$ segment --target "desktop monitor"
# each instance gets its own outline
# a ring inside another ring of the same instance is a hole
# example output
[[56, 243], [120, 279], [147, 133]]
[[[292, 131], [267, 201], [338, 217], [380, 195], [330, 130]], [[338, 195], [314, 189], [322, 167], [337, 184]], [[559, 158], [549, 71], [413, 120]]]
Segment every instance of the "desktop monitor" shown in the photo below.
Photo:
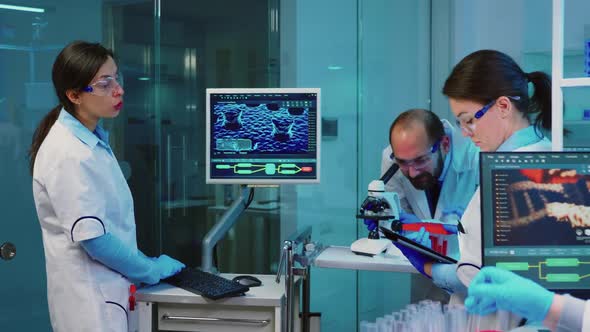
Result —
[[320, 140], [321, 136], [320, 119], [320, 89], [312, 88], [272, 89], [206, 89], [206, 183], [215, 184], [255, 184], [266, 185], [283, 184], [320, 183]]
[[500, 267], [514, 272], [530, 279], [549, 289], [560, 292], [567, 292], [582, 298], [588, 298], [590, 290], [590, 152], [497, 152], [480, 154], [480, 184], [482, 223], [482, 256], [484, 265]]

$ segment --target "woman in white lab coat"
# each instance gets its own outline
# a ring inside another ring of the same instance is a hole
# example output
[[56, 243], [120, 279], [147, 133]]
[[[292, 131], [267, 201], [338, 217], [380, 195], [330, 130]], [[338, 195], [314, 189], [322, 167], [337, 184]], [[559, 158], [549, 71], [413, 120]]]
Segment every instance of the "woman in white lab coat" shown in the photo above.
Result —
[[129, 188], [108, 142], [108, 133], [97, 124], [101, 118], [115, 118], [122, 109], [124, 92], [112, 53], [99, 44], [75, 41], [65, 47], [56, 58], [52, 71], [52, 79], [60, 104], [46, 115], [35, 132], [30, 152], [30, 164], [33, 177], [33, 193], [43, 239], [46, 264], [48, 300], [51, 323], [55, 332], [84, 331], [128, 331], [129, 290], [131, 282], [152, 284], [179, 271], [185, 265], [165, 255], [155, 258], [148, 258], [137, 249], [133, 201]]
[[[547, 74], [540, 72], [525, 73], [508, 55], [492, 50], [481, 50], [468, 55], [456, 65], [444, 85], [443, 92], [449, 99], [451, 109], [464, 133], [483, 151], [551, 151], [551, 143], [542, 133], [542, 129], [551, 129], [551, 80]], [[457, 266], [434, 264], [424, 269], [432, 273], [434, 279], [458, 280], [467, 287], [481, 268], [481, 228], [480, 195], [478, 188], [460, 220], [466, 233], [459, 236], [460, 252], [461, 257]], [[491, 315], [485, 317], [482, 328], [495, 328], [496, 318]], [[512, 317], [511, 321], [516, 326], [521, 317]], [[533, 96], [529, 96], [529, 86], [533, 87]], [[461, 296], [455, 295], [452, 301]]]

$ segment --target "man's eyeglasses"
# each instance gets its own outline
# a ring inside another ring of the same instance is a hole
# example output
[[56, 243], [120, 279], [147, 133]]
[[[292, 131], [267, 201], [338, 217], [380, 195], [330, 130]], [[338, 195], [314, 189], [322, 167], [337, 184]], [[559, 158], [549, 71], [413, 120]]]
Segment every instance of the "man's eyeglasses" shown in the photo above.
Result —
[[430, 151], [423, 155], [412, 160], [406, 161], [408, 160], [403, 160], [395, 158], [392, 153], [391, 157], [399, 166], [403, 170], [407, 170], [411, 167], [417, 170], [425, 168], [432, 159], [432, 156], [438, 151], [440, 144], [440, 139], [434, 143], [434, 144], [430, 149]]
[[[469, 132], [473, 132], [475, 129], [475, 120], [478, 120], [485, 115], [488, 110], [497, 102], [497, 98], [483, 106], [479, 111], [475, 112], [473, 116], [469, 118], [460, 118], [456, 120], [457, 125], [464, 131]], [[516, 101], [520, 100], [520, 96], [507, 96], [509, 98]]]
[[98, 80], [84, 88], [83, 91], [99, 96], [107, 96], [112, 95], [113, 91], [116, 87], [123, 87], [123, 78], [121, 74], [117, 74], [115, 77], [111, 76], [103, 76]]

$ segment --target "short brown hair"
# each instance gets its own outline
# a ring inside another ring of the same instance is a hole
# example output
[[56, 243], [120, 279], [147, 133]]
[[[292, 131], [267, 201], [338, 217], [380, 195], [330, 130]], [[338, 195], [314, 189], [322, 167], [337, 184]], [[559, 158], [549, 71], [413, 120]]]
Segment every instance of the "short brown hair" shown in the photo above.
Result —
[[388, 140], [391, 144], [391, 136], [393, 131], [396, 126], [408, 127], [415, 123], [422, 123], [428, 136], [429, 143], [433, 144], [445, 135], [444, 127], [439, 117], [431, 111], [424, 109], [410, 109], [400, 114], [393, 122], [390, 127]]

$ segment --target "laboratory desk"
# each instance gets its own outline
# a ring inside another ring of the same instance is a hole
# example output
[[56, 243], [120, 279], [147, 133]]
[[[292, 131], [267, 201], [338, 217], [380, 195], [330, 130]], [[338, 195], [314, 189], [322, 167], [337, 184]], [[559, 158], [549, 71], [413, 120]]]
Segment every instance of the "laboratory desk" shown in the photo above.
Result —
[[322, 250], [314, 259], [312, 265], [316, 267], [361, 270], [383, 271], [394, 272], [417, 273], [417, 271], [396, 247], [393, 247], [385, 253], [371, 257], [356, 254], [351, 251], [350, 247], [338, 246], [328, 246]]
[[[210, 300], [198, 295], [165, 283], [139, 289], [137, 293], [137, 307], [139, 319], [139, 332], [152, 332], [154, 327], [161, 331], [219, 331], [230, 332], [234, 331], [251, 332], [282, 332], [281, 326], [285, 303], [285, 286], [283, 277], [280, 284], [275, 282], [275, 275], [254, 275], [262, 281], [262, 287], [252, 287], [244, 296], [232, 297], [216, 300]], [[220, 274], [224, 277], [230, 279], [236, 276], [236, 274]], [[299, 326], [299, 322], [295, 321], [295, 326]], [[298, 318], [298, 313], [294, 316]], [[157, 315], [155, 320], [153, 315]]]

